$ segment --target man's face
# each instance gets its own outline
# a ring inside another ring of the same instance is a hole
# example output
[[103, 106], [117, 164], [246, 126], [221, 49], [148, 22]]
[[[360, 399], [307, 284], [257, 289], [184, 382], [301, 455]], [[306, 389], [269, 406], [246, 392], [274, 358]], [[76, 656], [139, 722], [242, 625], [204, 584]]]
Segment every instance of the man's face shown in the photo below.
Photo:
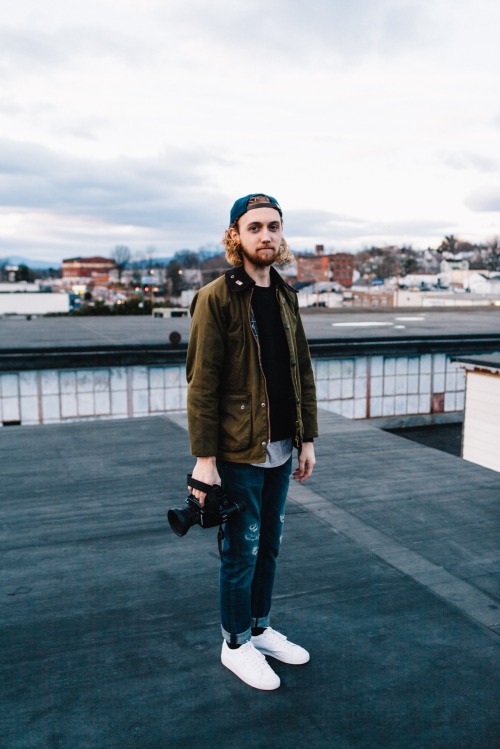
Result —
[[239, 219], [238, 223], [239, 231], [233, 228], [230, 232], [233, 238], [238, 238], [242, 248], [243, 266], [263, 267], [270, 266], [275, 262], [283, 234], [281, 218], [279, 212], [272, 208], [264, 207], [250, 210]]

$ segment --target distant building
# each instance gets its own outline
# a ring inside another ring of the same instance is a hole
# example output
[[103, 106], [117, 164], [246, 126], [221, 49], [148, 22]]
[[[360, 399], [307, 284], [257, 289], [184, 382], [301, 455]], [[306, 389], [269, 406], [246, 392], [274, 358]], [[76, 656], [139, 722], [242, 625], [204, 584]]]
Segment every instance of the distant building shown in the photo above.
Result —
[[2, 293], [0, 289], [0, 316], [5, 315], [44, 315], [52, 313], [68, 313], [70, 309], [70, 295], [66, 293], [46, 293], [27, 290], [15, 293]]
[[68, 280], [75, 280], [86, 279], [91, 280], [97, 283], [108, 283], [110, 273], [117, 270], [116, 264], [112, 259], [96, 256], [85, 258], [80, 257], [62, 260], [62, 278]]
[[331, 266], [333, 274], [331, 279], [335, 282], [340, 284], [345, 287], [349, 287], [353, 284], [354, 264], [354, 257], [352, 254], [344, 253], [337, 253], [330, 256], [331, 260]]
[[443, 253], [443, 258], [440, 264], [440, 273], [449, 273], [453, 271], [465, 271], [469, 270], [470, 264], [468, 260], [464, 259], [462, 255], [458, 255], [454, 256], [448, 253]]
[[453, 269], [446, 272], [441, 272], [439, 275], [441, 285], [448, 286], [457, 286], [473, 290], [469, 282], [471, 278], [476, 279], [480, 276], [482, 276], [484, 281], [490, 278], [492, 274], [485, 269]]
[[22, 281], [18, 282], [0, 283], [0, 294], [7, 293], [16, 293], [39, 292], [41, 291], [40, 282], [33, 282]]
[[497, 295], [500, 299], [500, 275], [496, 274], [487, 275], [483, 272], [478, 272], [474, 273], [471, 273], [464, 283], [464, 287], [473, 293], [489, 295]]
[[324, 245], [317, 245], [315, 254], [299, 254], [297, 257], [297, 281], [302, 282], [321, 282], [328, 281], [340, 284], [344, 287], [349, 287], [353, 284], [354, 262], [354, 255], [346, 253], [324, 254]]
[[494, 470], [500, 473], [500, 453], [498, 447], [500, 440], [500, 356], [496, 354], [487, 354], [474, 357], [458, 357], [466, 372], [466, 389], [462, 454], [464, 459]]

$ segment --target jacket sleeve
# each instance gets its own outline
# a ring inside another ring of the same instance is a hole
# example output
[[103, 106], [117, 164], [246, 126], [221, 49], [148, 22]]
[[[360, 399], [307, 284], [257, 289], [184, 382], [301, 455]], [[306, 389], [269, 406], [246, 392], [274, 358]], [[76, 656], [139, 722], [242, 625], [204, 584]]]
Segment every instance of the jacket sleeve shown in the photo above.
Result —
[[297, 321], [296, 334], [301, 386], [301, 411], [303, 426], [303, 436], [307, 438], [314, 438], [318, 436], [317, 401], [313, 369], [307, 340], [298, 308], [297, 303]]
[[187, 402], [188, 426], [191, 450], [192, 454], [199, 457], [217, 456], [218, 450], [219, 416], [219, 390], [224, 363], [226, 335], [226, 329], [223, 312], [220, 308], [215, 295], [203, 288], [195, 297], [191, 306], [192, 320], [187, 355], [186, 373], [188, 385]]

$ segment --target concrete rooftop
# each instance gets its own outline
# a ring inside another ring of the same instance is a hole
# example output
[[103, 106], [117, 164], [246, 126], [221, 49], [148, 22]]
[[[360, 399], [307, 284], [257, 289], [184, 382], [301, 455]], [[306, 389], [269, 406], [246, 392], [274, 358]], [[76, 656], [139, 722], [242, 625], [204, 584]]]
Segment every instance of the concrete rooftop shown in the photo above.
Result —
[[[72, 316], [68, 317], [41, 317], [29, 320], [11, 317], [0, 318], [0, 350], [7, 349], [37, 350], [68, 346], [115, 346], [131, 344], [142, 345], [158, 345], [168, 343], [171, 331], [178, 331], [185, 343], [189, 336], [190, 321], [189, 317], [160, 319], [149, 316], [98, 317]], [[395, 338], [468, 335], [498, 335], [500, 328], [500, 308], [439, 311], [426, 308], [416, 311], [402, 309], [396, 310], [316, 311], [302, 310], [304, 325], [309, 340], [324, 339], [350, 340], [359, 338], [370, 339], [384, 337]]]
[[291, 487], [273, 607], [273, 625], [311, 650], [311, 662], [302, 668], [273, 663], [283, 682], [280, 689], [269, 694], [253, 690], [220, 665], [216, 531], [195, 527], [179, 540], [165, 522], [167, 508], [181, 505], [185, 496], [185, 474], [192, 469], [184, 416], [0, 429], [1, 478], [0, 523], [1, 553], [1, 681], [0, 746], [4, 749], [296, 749], [492, 749], [498, 747], [500, 597], [498, 541], [500, 474], [332, 413], [321, 412], [317, 470], [309, 482]]

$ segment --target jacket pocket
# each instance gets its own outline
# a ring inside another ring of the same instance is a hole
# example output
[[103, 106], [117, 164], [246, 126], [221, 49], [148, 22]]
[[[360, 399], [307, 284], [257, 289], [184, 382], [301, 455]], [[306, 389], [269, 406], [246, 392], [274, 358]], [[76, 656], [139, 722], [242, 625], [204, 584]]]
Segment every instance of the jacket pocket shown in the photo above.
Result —
[[251, 438], [251, 395], [238, 393], [223, 393], [220, 397], [220, 402], [219, 425], [220, 429], [219, 440], [220, 447], [225, 450], [236, 451], [247, 449], [249, 447]]

